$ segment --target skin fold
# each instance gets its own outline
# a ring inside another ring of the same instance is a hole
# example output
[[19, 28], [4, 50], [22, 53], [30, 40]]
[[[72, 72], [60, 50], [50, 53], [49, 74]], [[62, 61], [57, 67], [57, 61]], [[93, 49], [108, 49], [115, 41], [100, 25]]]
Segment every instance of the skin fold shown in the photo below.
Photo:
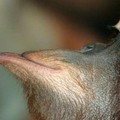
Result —
[[74, 51], [58, 49], [59, 50], [50, 50], [32, 51], [26, 52], [22, 54], [10, 53], [0, 53], [0, 64], [4, 66], [12, 72], [22, 83], [24, 90], [24, 94], [25, 94], [28, 105], [29, 112], [33, 120], [119, 120], [120, 118], [120, 58], [120, 34], [111, 43], [107, 45], [97, 44], [92, 45], [88, 45], [84, 47], [79, 50], [74, 50]]

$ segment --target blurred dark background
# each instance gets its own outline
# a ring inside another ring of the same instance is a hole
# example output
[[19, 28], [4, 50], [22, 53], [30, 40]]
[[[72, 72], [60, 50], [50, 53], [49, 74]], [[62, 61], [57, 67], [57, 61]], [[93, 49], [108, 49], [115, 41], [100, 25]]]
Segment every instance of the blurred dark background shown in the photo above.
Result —
[[[5, 51], [21, 53], [25, 51], [31, 50], [48, 49], [52, 49], [61, 48], [73, 50], [74, 49], [78, 49], [85, 44], [92, 42], [102, 42], [107, 43], [114, 37], [118, 34], [118, 30], [115, 28], [115, 24], [120, 29], [120, 23], [117, 24], [120, 19], [120, 1], [118, 0], [60, 0], [0, 0], [0, 52], [7, 52]], [[20, 81], [16, 80], [14, 76], [4, 68], [5, 67], [0, 66], [0, 120], [26, 120], [27, 112], [26, 101], [25, 101]]]

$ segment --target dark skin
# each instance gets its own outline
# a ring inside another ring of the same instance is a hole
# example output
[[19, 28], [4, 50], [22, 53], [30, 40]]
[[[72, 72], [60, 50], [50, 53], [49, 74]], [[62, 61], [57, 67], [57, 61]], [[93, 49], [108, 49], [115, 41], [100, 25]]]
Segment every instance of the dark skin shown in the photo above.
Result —
[[80, 50], [71, 51], [67, 50], [48, 50], [40, 51], [26, 52], [22, 54], [8, 53], [0, 53], [0, 64], [7, 68], [21, 80], [24, 89], [24, 93], [26, 97], [30, 114], [33, 120], [119, 120], [120, 118], [120, 72], [120, 34], [114, 41], [114, 42], [106, 46], [100, 44], [96, 44], [92, 46], [85, 47]]

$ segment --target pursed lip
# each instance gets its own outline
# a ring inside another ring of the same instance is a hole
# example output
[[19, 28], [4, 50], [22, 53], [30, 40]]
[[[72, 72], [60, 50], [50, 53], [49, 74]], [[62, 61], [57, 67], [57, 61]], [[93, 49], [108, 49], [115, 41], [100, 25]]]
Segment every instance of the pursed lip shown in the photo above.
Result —
[[39, 62], [39, 63], [31, 59], [23, 54], [20, 54], [8, 52], [1, 52], [0, 55], [0, 64], [5, 64], [3, 63], [14, 61], [14, 60], [18, 61], [23, 60], [20, 62], [25, 62], [23, 61], [28, 62], [30, 63], [28, 65], [32, 64], [31, 63], [36, 65], [42, 67], [49, 69], [55, 70], [59, 70], [61, 68], [55, 67], [53, 67], [49, 65], [45, 64]]

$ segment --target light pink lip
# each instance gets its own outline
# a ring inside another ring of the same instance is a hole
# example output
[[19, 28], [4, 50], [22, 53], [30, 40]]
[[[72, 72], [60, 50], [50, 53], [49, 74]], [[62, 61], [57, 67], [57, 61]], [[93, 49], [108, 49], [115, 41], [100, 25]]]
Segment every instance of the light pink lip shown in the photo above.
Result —
[[25, 57], [23, 54], [19, 54], [7, 52], [3, 52], [1, 53], [0, 54], [0, 64], [3, 64], [7, 62], [17, 61], [24, 62], [28, 62], [28, 65], [32, 64], [31, 63], [36, 65], [42, 67], [49, 69], [56, 70], [60, 70], [60, 68], [56, 67], [49, 66], [45, 64], [39, 63], [41, 62], [38, 63], [34, 61], [29, 58]]
[[17, 59], [15, 58], [20, 59], [25, 59], [19, 55], [21, 54], [12, 53], [8, 52], [1, 52], [0, 55], [0, 64], [2, 64], [2, 63], [11, 61], [11, 59]]

